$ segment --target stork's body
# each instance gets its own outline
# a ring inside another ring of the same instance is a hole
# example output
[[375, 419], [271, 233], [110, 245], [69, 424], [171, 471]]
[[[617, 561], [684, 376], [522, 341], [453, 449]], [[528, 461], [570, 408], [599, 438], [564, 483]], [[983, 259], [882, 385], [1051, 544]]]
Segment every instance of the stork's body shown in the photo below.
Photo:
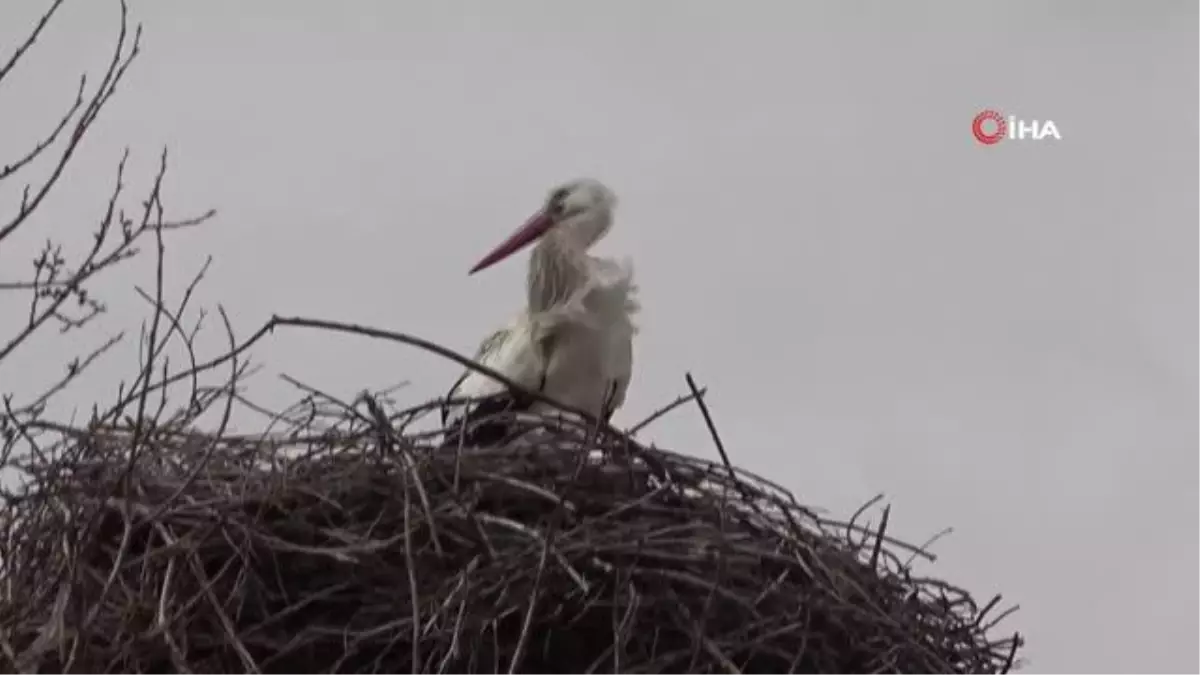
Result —
[[[474, 360], [502, 374], [517, 385], [594, 417], [606, 417], [623, 404], [632, 371], [633, 314], [638, 310], [630, 265], [588, 255], [588, 249], [611, 229], [615, 196], [595, 180], [580, 180], [555, 190], [543, 209], [473, 269], [474, 273], [499, 261], [536, 240], [529, 266], [526, 307], [507, 325], [483, 341]], [[471, 427], [462, 441], [470, 446], [497, 442], [509, 434], [504, 423], [477, 423], [481, 418], [503, 411], [538, 411], [544, 405], [482, 373], [469, 370], [454, 384], [449, 397], [474, 399], [478, 402], [452, 405], [442, 411], [452, 442], [459, 439], [452, 433], [465, 422]]]

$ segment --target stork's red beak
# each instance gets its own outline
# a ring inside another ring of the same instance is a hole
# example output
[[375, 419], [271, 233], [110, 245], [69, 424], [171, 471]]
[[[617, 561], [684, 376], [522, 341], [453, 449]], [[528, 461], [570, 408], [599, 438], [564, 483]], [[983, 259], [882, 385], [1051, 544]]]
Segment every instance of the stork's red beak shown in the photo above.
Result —
[[523, 225], [514, 232], [510, 236], [470, 269], [469, 274], [473, 274], [494, 265], [524, 248], [545, 234], [553, 224], [553, 219], [544, 209], [535, 214]]

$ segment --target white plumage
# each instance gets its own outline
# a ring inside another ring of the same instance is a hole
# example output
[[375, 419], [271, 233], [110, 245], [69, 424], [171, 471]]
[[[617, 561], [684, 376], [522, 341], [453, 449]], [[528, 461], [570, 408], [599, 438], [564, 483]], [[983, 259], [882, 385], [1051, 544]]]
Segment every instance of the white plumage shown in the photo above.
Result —
[[[537, 240], [530, 259], [526, 307], [505, 326], [485, 339], [474, 356], [476, 361], [495, 370], [517, 384], [594, 417], [609, 415], [623, 404], [632, 372], [633, 315], [639, 310], [631, 264], [587, 255], [589, 249], [611, 229], [616, 198], [599, 180], [583, 179], [565, 184], [552, 192], [545, 205], [522, 227], [472, 269], [472, 273], [487, 268]], [[477, 424], [473, 421], [502, 410], [537, 411], [544, 405], [509, 389], [485, 374], [469, 370], [454, 384], [449, 398], [481, 399], [474, 403], [451, 405], [442, 410], [446, 427], [459, 427], [465, 419], [473, 427], [462, 440], [468, 444], [484, 444], [498, 441], [508, 434], [503, 424]]]

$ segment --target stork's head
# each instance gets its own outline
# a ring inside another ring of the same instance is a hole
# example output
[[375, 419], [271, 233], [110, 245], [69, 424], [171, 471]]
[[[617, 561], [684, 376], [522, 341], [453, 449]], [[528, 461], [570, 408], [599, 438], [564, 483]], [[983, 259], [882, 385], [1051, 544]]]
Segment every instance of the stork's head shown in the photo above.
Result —
[[566, 245], [585, 251], [606, 235], [611, 228], [617, 200], [613, 191], [596, 179], [584, 178], [566, 183], [552, 190], [543, 206], [519, 228], [471, 269], [469, 273], [473, 274], [495, 264], [544, 237], [554, 237]]

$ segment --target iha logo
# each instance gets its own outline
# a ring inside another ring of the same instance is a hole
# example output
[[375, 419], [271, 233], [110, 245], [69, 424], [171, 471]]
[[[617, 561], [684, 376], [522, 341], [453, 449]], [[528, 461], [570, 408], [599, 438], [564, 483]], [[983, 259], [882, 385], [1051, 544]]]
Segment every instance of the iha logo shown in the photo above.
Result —
[[1043, 140], [1047, 138], [1062, 140], [1061, 135], [1053, 121], [1023, 120], [1010, 115], [1006, 117], [994, 110], [988, 109], [976, 114], [971, 126], [973, 135], [979, 143], [986, 145], [994, 145], [1005, 139], [1020, 140]]

